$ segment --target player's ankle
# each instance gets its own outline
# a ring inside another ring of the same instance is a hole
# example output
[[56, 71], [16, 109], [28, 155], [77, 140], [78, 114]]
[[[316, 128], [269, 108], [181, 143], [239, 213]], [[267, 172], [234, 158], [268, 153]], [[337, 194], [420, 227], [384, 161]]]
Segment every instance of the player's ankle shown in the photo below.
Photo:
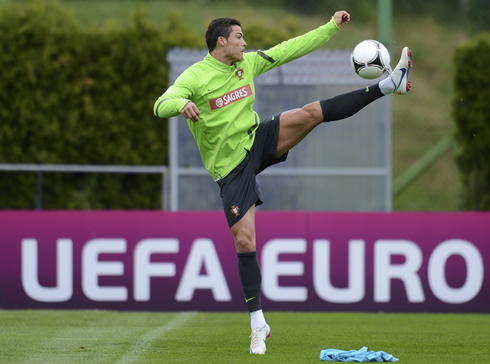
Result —
[[265, 318], [262, 310], [261, 309], [256, 311], [250, 312], [251, 322], [251, 328], [253, 329], [258, 326], [262, 327], [263, 326], [266, 324]]
[[392, 94], [393, 93], [395, 89], [395, 85], [394, 84], [391, 76], [388, 77], [380, 81], [379, 84], [378, 84], [381, 91], [384, 95]]

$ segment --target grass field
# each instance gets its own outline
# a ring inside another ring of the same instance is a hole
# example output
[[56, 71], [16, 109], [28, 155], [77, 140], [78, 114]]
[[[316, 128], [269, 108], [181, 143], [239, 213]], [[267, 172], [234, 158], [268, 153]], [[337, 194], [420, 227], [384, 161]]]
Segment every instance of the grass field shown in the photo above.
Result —
[[245, 313], [199, 313], [195, 312], [165, 313], [101, 311], [32, 310], [21, 311], [0, 310], [0, 363], [240, 363], [318, 363], [321, 349], [334, 348], [346, 350], [359, 349], [364, 346], [375, 351], [383, 350], [399, 358], [401, 363], [488, 363], [488, 349], [490, 341], [490, 315], [452, 314], [315, 313], [270, 312], [266, 316], [272, 330], [272, 335], [267, 344], [268, 352], [265, 356], [253, 356], [248, 353], [249, 341], [249, 319]]

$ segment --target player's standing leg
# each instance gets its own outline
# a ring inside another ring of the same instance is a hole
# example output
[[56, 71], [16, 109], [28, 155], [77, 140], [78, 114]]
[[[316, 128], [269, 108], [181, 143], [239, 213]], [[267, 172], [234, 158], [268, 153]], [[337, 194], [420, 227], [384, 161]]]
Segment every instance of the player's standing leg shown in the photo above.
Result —
[[265, 339], [270, 337], [271, 331], [265, 320], [261, 305], [261, 273], [257, 258], [256, 251], [255, 220], [255, 206], [252, 206], [242, 218], [242, 219], [230, 228], [233, 235], [237, 252], [238, 262], [238, 270], [251, 320], [251, 330], [252, 328], [250, 353], [255, 354], [265, 354], [266, 350]]

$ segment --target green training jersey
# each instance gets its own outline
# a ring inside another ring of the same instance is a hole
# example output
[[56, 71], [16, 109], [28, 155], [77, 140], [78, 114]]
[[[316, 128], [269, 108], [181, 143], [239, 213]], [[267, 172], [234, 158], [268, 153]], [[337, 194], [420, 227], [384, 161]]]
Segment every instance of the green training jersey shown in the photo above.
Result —
[[215, 181], [223, 178], [235, 168], [246, 156], [253, 144], [256, 130], [260, 122], [258, 115], [253, 109], [255, 98], [254, 78], [267, 71], [305, 55], [324, 45], [338, 29], [333, 16], [330, 22], [301, 36], [283, 42], [266, 51], [260, 51], [245, 53], [242, 60], [230, 66], [218, 61], [208, 53], [205, 58], [186, 69], [155, 103], [154, 110], [155, 115], [162, 118], [177, 116], [188, 102], [193, 102], [200, 111], [199, 121], [193, 122], [188, 118], [187, 122], [197, 144], [204, 165]]

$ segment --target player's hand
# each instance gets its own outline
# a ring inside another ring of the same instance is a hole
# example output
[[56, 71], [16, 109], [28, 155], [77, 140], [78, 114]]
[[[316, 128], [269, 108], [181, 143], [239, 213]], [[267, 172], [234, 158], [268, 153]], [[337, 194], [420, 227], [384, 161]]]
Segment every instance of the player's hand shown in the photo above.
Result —
[[200, 114], [199, 110], [195, 104], [191, 102], [188, 102], [181, 111], [181, 114], [187, 119], [189, 119], [193, 121], [193, 122], [197, 122], [199, 119], [199, 114]]
[[334, 14], [334, 18], [338, 27], [340, 27], [340, 25], [344, 23], [346, 24], [350, 22], [350, 14], [345, 11], [338, 11]]

